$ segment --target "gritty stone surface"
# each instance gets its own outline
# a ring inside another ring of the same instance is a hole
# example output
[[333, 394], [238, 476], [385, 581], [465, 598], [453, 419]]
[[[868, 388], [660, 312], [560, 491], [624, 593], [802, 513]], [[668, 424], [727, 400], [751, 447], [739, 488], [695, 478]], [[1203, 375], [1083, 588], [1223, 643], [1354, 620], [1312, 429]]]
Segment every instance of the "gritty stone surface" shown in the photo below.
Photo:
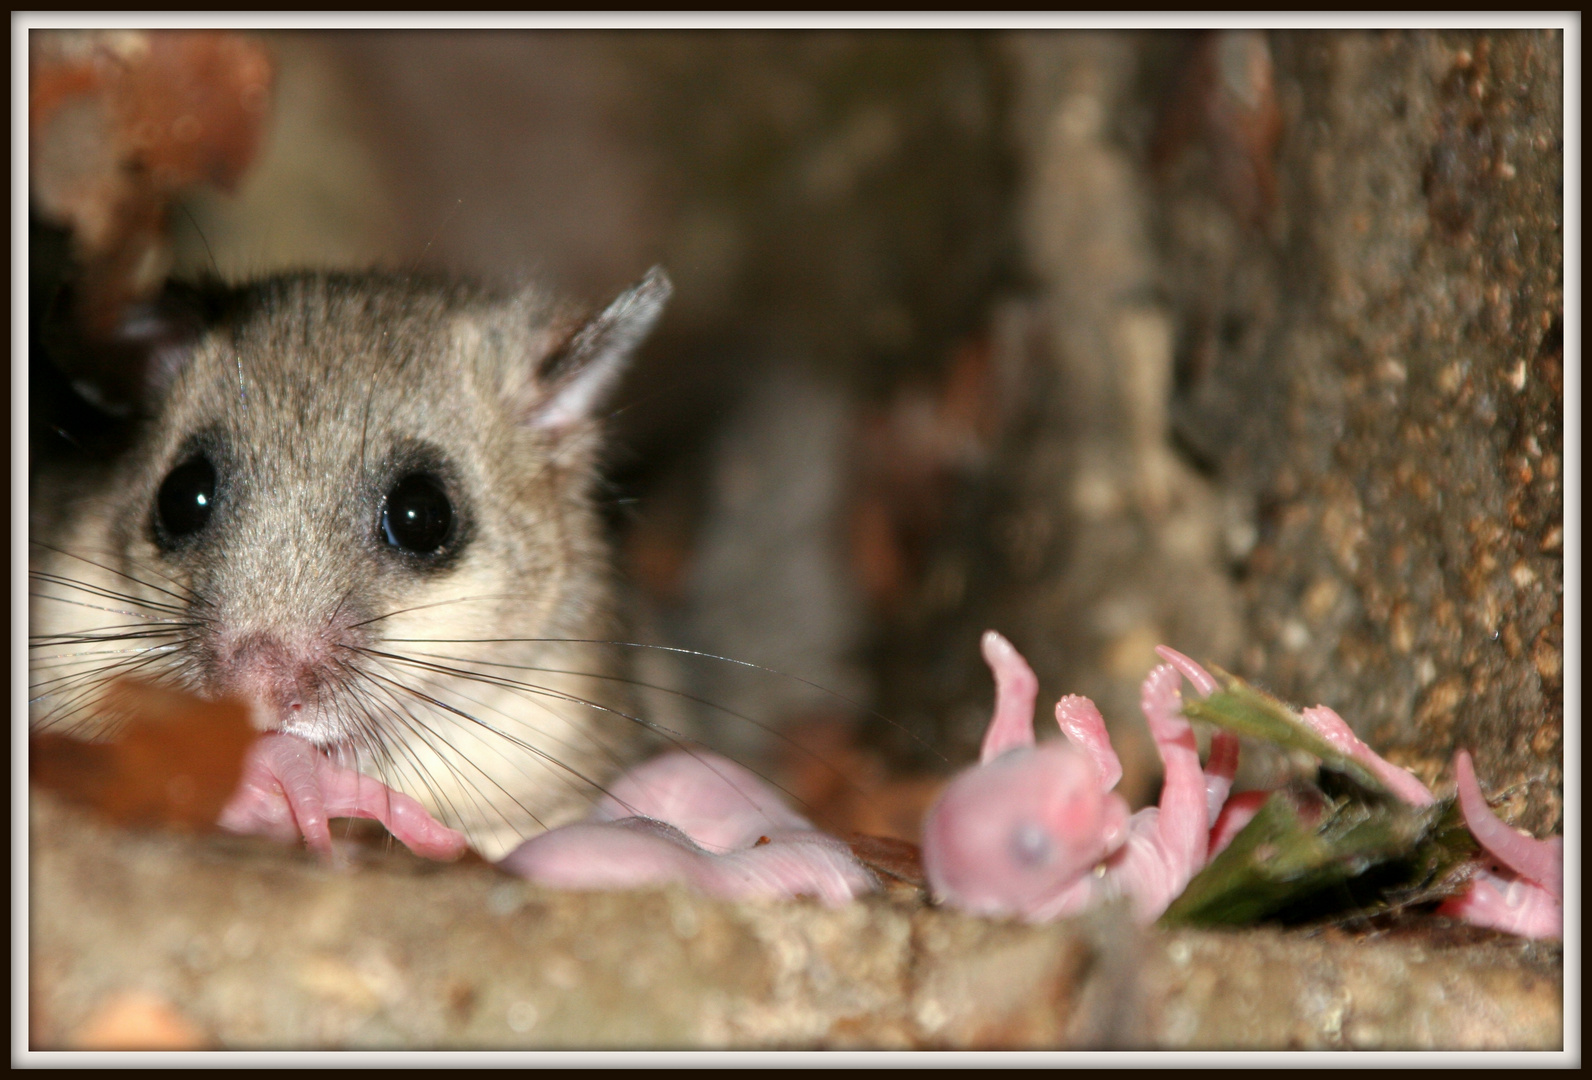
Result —
[[966, 641], [997, 625], [1033, 660], [1047, 694], [1085, 692], [1117, 723], [1129, 798], [1150, 798], [1156, 763], [1137, 727], [1134, 692], [1157, 640], [1229, 667], [1299, 705], [1331, 704], [1381, 753], [1442, 789], [1456, 749], [1471, 749], [1486, 791], [1508, 794], [1500, 815], [1540, 835], [1561, 828], [1563, 774], [1563, 37], [1556, 32], [1244, 33], [1166, 37], [1099, 34], [1015, 35], [1005, 42], [1014, 73], [1013, 130], [1022, 153], [1022, 242], [1031, 288], [1021, 346], [1031, 420], [1013, 427], [997, 455], [999, 482], [966, 509], [965, 524], [937, 556], [960, 587], [944, 602], [932, 573], [922, 588], [921, 615], [897, 628], [893, 649], [913, 659], [886, 668], [886, 704], [954, 759], [977, 745], [989, 684]]
[[1440, 945], [1427, 940], [1360, 940], [1331, 932], [1313, 934], [1259, 928], [1240, 932], [1172, 932], [1148, 955], [1140, 977], [1145, 990], [1146, 1043], [1157, 1046], [1204, 1050], [1229, 1049], [1559, 1049], [1563, 1023], [1559, 946], [1497, 938], [1461, 945]]
[[1283, 132], [1276, 151], [1277, 203], [1264, 223], [1246, 224], [1215, 196], [1209, 167], [1170, 171], [1160, 225], [1169, 282], [1185, 316], [1175, 417], [1179, 434], [1254, 513], [1256, 542], [1240, 564], [1250, 643], [1239, 668], [1291, 700], [1332, 704], [1374, 746], [1430, 783], [1446, 781], [1454, 749], [1470, 748], [1489, 792], [1518, 785], [1500, 813], [1541, 834], [1557, 827], [1562, 813], [1563, 451], [1562, 319], [1563, 38], [1556, 32], [1270, 34]]
[[29, 1045], [34, 1049], [146, 1047], [172, 1049], [833, 1048], [928, 1049], [1169, 1047], [1554, 1048], [1562, 1038], [1562, 948], [1467, 931], [1456, 942], [1363, 939], [1340, 933], [1138, 931], [1112, 910], [1075, 922], [1039, 927], [974, 918], [926, 906], [916, 898], [871, 898], [832, 911], [807, 902], [719, 903], [673, 889], [630, 893], [556, 893], [502, 874], [486, 863], [434, 865], [397, 853], [351, 852], [351, 867], [334, 870], [288, 848], [238, 838], [122, 831], [35, 793], [31, 814], [29, 902]]

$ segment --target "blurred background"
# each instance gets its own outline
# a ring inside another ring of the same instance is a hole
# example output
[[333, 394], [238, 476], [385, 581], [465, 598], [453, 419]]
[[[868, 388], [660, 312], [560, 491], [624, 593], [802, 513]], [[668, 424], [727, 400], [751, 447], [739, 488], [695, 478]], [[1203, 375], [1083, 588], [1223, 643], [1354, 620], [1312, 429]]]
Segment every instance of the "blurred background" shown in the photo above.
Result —
[[242, 277], [301, 267], [443, 268], [508, 288], [532, 279], [596, 308], [657, 263], [676, 281], [675, 299], [614, 403], [602, 496], [639, 638], [769, 666], [805, 682], [683, 659], [650, 675], [787, 732], [811, 757], [745, 722], [689, 716], [711, 746], [773, 770], [836, 827], [911, 837], [940, 776], [974, 757], [993, 693], [976, 648], [981, 630], [999, 628], [1034, 662], [1045, 699], [1084, 692], [1111, 720], [1135, 805], [1152, 797], [1159, 767], [1137, 716], [1137, 687], [1162, 641], [1304, 702], [1329, 701], [1391, 759], [1437, 781], [1456, 744], [1476, 747], [1482, 773], [1522, 785], [1516, 812], [1540, 833], [1557, 820], [1562, 782], [1563, 36], [1556, 32], [328, 32], [267, 34], [32, 32], [30, 46], [34, 455], [96, 422], [69, 388], [115, 383], [110, 328], [169, 276]]

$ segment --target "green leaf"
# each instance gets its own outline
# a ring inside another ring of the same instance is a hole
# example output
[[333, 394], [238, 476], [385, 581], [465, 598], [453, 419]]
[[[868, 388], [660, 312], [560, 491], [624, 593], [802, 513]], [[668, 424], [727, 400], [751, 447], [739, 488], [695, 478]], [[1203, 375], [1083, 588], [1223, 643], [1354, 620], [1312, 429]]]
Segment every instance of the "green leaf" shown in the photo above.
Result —
[[1302, 751], [1318, 759], [1325, 767], [1348, 777], [1361, 787], [1389, 798], [1394, 797], [1369, 769], [1341, 752], [1307, 725], [1298, 713], [1282, 702], [1218, 668], [1216, 674], [1223, 684], [1222, 688], [1205, 699], [1185, 699], [1183, 711], [1189, 718], [1206, 722], [1234, 733], [1274, 744], [1286, 749]]
[[1164, 925], [1243, 925], [1281, 914], [1356, 917], [1448, 896], [1465, 877], [1458, 872], [1478, 851], [1453, 798], [1423, 807], [1412, 806], [1395, 797], [1368, 769], [1349, 758], [1308, 727], [1293, 709], [1235, 677], [1219, 671], [1223, 688], [1206, 699], [1185, 702], [1184, 714], [1240, 735], [1312, 755], [1330, 772], [1314, 784], [1302, 779], [1273, 794], [1227, 848], [1201, 870], [1161, 917]]

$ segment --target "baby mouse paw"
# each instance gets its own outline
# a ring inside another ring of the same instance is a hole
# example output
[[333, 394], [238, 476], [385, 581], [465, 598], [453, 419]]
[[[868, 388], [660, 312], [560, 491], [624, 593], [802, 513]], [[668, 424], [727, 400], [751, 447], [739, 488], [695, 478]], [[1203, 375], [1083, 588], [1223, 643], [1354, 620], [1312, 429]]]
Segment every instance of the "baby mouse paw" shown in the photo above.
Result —
[[302, 838], [309, 849], [325, 857], [332, 854], [330, 819], [338, 817], [370, 818], [379, 821], [390, 833], [417, 854], [438, 860], [461, 857], [468, 845], [464, 835], [437, 822], [420, 803], [370, 777], [339, 766], [321, 750], [297, 736], [270, 733], [256, 740], [247, 752], [239, 787], [221, 812], [218, 824], [228, 831], [248, 835], [265, 835], [288, 842]]

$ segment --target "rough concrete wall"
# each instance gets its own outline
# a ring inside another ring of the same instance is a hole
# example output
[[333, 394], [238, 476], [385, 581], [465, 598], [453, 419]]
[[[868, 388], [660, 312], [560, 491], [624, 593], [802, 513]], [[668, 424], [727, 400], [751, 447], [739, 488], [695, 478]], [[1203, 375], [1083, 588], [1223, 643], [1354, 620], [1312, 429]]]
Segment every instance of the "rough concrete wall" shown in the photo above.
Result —
[[1556, 33], [1227, 33], [1211, 35], [1023, 34], [1005, 40], [1016, 90], [1012, 128], [1022, 162], [1022, 239], [1029, 290], [1013, 341], [1027, 406], [1001, 447], [992, 477], [936, 557], [954, 573], [926, 575], [922, 610], [940, 579], [965, 581], [958, 600], [899, 630], [886, 708], [922, 726], [951, 756], [971, 754], [983, 727], [989, 680], [967, 645], [984, 626], [999, 626], [1032, 658], [1046, 693], [1087, 692], [1122, 726], [1130, 788], [1138, 759], [1143, 795], [1157, 765], [1137, 732], [1135, 691], [1157, 640], [1235, 669], [1298, 704], [1329, 703], [1392, 759], [1442, 786], [1456, 748], [1471, 748], [1488, 791], [1517, 785], [1504, 814], [1541, 833], [1561, 818], [1563, 701], [1562, 37]]
[[[986, 626], [1007, 634], [1036, 668], [1044, 696], [1083, 693], [1099, 702], [1125, 766], [1125, 791], [1147, 801], [1159, 766], [1137, 711], [1138, 684], [1155, 663], [1154, 645], [1166, 641], [1199, 656], [1227, 663], [1239, 647], [1238, 608], [1222, 554], [1220, 493], [1174, 454], [1168, 434], [1176, 313], [1163, 296], [1152, 226], [1153, 187], [1134, 137], [1149, 114], [1140, 78], [1160, 37], [1115, 33], [1014, 34], [1002, 41], [1015, 89], [1011, 131], [1021, 163], [1020, 214], [1026, 296], [1010, 307], [997, 346], [1021, 391], [984, 485], [969, 494], [960, 530], [946, 533], [914, 608], [927, 614], [896, 629], [885, 708], [921, 730], [954, 761], [974, 756], [988, 716], [990, 680], [971, 645]], [[949, 603], [936, 596], [946, 580], [964, 582]]]
[[1269, 37], [1282, 125], [1274, 205], [1246, 221], [1220, 192], [1223, 147], [1213, 138], [1168, 171], [1160, 225], [1169, 283], [1183, 321], [1176, 417], [1180, 434], [1229, 489], [1253, 505], [1258, 540], [1240, 566], [1248, 634], [1240, 668], [1290, 700], [1332, 703], [1372, 743], [1431, 782], [1444, 779], [1455, 748], [1470, 747], [1489, 789], [1524, 783], [1505, 814], [1540, 832], [1558, 824], [1562, 783], [1563, 501], [1562, 373], [1563, 39], [1558, 33], [1279, 34]]

